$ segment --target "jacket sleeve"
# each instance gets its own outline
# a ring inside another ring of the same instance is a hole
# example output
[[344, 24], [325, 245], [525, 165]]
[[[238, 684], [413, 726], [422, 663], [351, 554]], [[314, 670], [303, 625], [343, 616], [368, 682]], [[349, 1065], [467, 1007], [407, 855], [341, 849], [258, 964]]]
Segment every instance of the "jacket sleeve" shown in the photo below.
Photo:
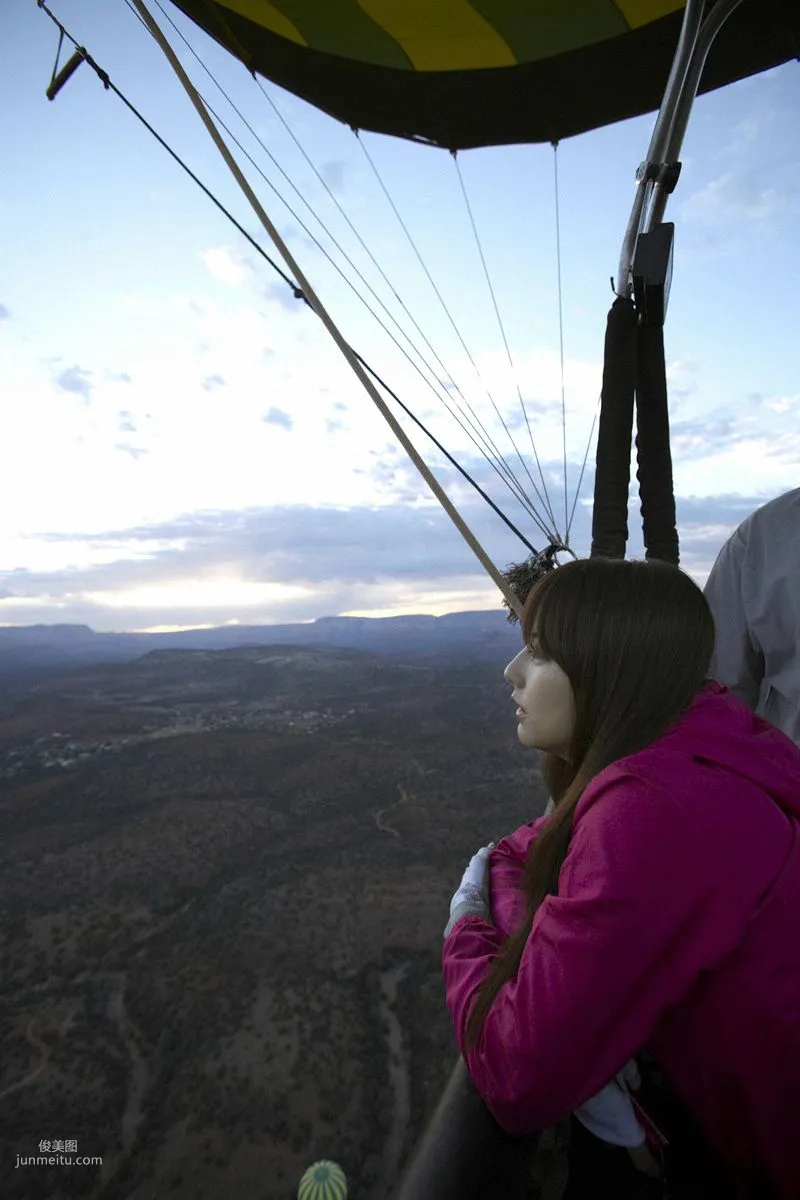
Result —
[[490, 857], [490, 876], [489, 880], [491, 917], [498, 930], [504, 937], [508, 937], [515, 932], [524, 918], [525, 902], [521, 886], [523, 868], [530, 847], [539, 836], [546, 823], [546, 816], [523, 826], [500, 841]]
[[744, 576], [749, 527], [746, 521], [724, 545], [710, 573], [704, 592], [713, 614], [715, 625], [715, 648], [709, 673], [711, 678], [730, 689], [754, 711], [757, 707], [765, 668], [763, 653], [755, 641], [749, 626], [744, 597]]
[[[485, 945], [468, 970], [464, 980], [471, 979], [476, 987], [488, 969], [492, 958], [499, 952], [507, 938], [518, 926], [524, 914], [524, 900], [518, 888], [529, 847], [544, 827], [547, 817], [543, 816], [500, 840], [489, 858], [489, 881], [490, 913], [483, 913], [468, 904], [458, 906], [445, 929], [444, 938], [445, 946], [458, 925], [468, 922], [473, 929], [482, 929]], [[443, 947], [443, 963], [448, 951]]]
[[533, 842], [538, 838], [548, 820], [548, 813], [531, 823], [521, 827], [511, 834], [501, 839], [493, 851], [490, 860], [491, 898], [494, 899], [498, 892], [516, 887], [521, 877], [528, 851]]
[[627, 773], [601, 786], [576, 821], [570, 848], [559, 878], [559, 895], [549, 897], [539, 909], [516, 976], [505, 983], [496, 996], [475, 1047], [464, 1050], [465, 1028], [475, 995], [498, 948], [497, 931], [473, 917], [461, 922], [445, 944], [443, 969], [447, 1003], [453, 1019], [456, 1039], [476, 1087], [499, 1124], [510, 1133], [529, 1133], [556, 1123], [597, 1093], [648, 1040], [661, 1014], [688, 993], [701, 971], [736, 947], [746, 921], [745, 904], [714, 880], [714, 854], [692, 819], [691, 807], [639, 777]]

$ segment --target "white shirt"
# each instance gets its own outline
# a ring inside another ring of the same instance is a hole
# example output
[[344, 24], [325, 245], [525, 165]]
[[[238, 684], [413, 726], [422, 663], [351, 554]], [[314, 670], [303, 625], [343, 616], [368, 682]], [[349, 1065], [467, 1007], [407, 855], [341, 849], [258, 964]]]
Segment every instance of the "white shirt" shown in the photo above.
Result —
[[639, 1123], [628, 1090], [628, 1083], [638, 1087], [639, 1075], [635, 1059], [631, 1059], [617, 1076], [598, 1093], [574, 1112], [574, 1116], [593, 1134], [604, 1141], [614, 1145], [626, 1147], [637, 1147], [645, 1144], [646, 1136], [645, 1131]]
[[723, 546], [704, 589], [716, 623], [716, 645], [709, 676], [730, 689], [761, 716], [782, 730], [800, 746], [800, 522], [800, 487], [760, 507], [743, 522]]

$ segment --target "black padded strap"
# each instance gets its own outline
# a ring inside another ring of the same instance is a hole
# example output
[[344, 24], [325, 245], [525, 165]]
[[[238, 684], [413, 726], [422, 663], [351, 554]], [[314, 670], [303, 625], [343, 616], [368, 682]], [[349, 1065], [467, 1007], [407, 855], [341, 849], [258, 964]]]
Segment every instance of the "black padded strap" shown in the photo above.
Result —
[[673, 481], [663, 331], [663, 326], [641, 325], [638, 331], [638, 362], [636, 396], [637, 435], [636, 440], [639, 489], [646, 559], [654, 558], [678, 565], [679, 551]]
[[627, 518], [634, 400], [637, 365], [637, 319], [632, 301], [618, 296], [609, 312], [606, 333], [601, 406], [596, 457], [591, 555], [624, 559], [628, 534]]

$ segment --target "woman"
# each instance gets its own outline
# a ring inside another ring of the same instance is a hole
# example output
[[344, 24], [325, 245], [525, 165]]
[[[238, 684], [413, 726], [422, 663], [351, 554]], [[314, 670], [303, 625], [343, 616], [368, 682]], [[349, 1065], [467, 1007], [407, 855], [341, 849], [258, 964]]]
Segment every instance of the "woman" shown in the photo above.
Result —
[[677, 568], [664, 563], [590, 559], [559, 567], [534, 587], [523, 611], [523, 649], [507, 668], [521, 744], [544, 751], [544, 770], [557, 804], [553, 813], [518, 829], [489, 852], [491, 913], [461, 905], [446, 932], [442, 970], [456, 1037], [476, 1087], [501, 1127], [519, 1134], [554, 1125], [601, 1091], [630, 1058], [646, 1048], [699, 1125], [743, 1197], [800, 1198], [800, 750], [723, 688], [705, 679], [715, 640], [712, 616], [700, 589]]

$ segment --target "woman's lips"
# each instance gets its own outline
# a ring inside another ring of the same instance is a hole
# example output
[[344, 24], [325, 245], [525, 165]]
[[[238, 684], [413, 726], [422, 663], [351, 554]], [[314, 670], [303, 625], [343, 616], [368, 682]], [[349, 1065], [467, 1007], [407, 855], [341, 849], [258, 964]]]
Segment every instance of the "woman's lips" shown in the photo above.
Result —
[[516, 716], [518, 720], [522, 719], [527, 715], [524, 709], [518, 708], [516, 711]]

